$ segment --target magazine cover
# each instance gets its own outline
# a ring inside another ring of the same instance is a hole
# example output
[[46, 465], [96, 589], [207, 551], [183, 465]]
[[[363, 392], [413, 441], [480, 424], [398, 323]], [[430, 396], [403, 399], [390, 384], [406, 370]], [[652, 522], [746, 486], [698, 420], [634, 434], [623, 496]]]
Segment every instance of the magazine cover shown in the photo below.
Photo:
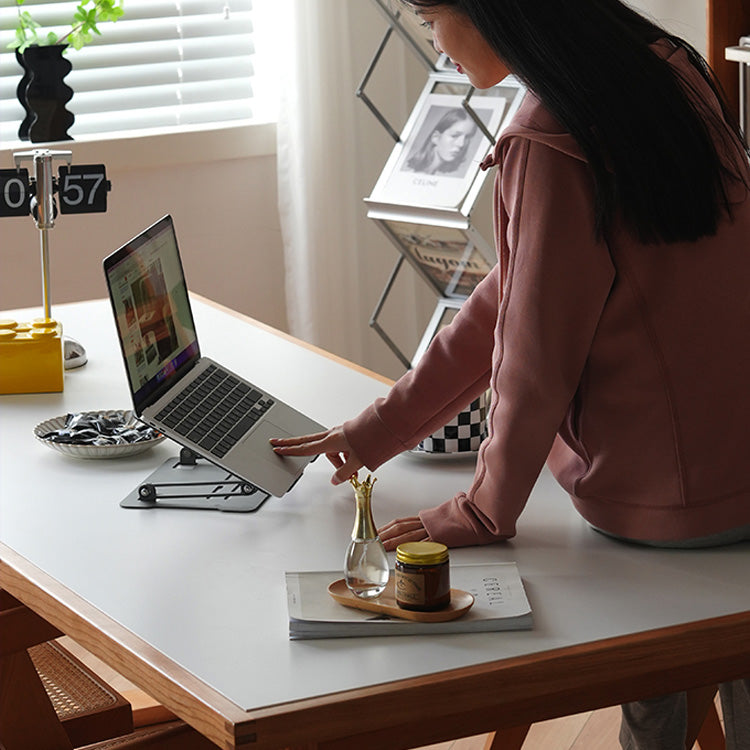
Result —
[[481, 252], [474, 239], [458, 228], [416, 224], [382, 219], [381, 223], [399, 249], [407, 258], [436, 288], [442, 296], [468, 296], [476, 286], [488, 273], [493, 265], [487, 260], [488, 250]]
[[[457, 207], [468, 192], [477, 174], [478, 166], [493, 146], [462, 103], [464, 96], [444, 94], [430, 94], [424, 98], [422, 107], [407, 139], [396, 148], [401, 149], [390, 173], [382, 184], [378, 199], [394, 203], [443, 207]], [[472, 99], [471, 106], [475, 114], [493, 137], [497, 134], [508, 102], [502, 97], [478, 97]]]

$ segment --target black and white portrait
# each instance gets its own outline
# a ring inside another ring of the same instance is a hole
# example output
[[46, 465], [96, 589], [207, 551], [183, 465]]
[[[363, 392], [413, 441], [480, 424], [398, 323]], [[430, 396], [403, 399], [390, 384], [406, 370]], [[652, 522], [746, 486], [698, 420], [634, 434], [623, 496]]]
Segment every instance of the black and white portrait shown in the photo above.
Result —
[[451, 107], [433, 106], [429, 112], [413, 146], [407, 157], [402, 169], [426, 175], [448, 174], [454, 177], [464, 177], [470, 163], [468, 156], [476, 151], [476, 147], [472, 148], [477, 139], [484, 137], [466, 109], [462, 107]]
[[[462, 104], [463, 97], [444, 94], [432, 94], [427, 96], [404, 142], [396, 147], [376, 188], [379, 199], [402, 204], [447, 207], [456, 207], [467, 193], [477, 174], [479, 164], [491, 149], [492, 144]], [[497, 134], [506, 104], [504, 97], [475, 97], [471, 108], [490, 134]]]

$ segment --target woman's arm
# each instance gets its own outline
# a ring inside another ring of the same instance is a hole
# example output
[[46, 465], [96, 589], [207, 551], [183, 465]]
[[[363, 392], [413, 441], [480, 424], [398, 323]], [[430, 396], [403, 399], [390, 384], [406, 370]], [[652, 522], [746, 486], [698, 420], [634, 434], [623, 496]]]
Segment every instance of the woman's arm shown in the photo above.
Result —
[[452, 546], [486, 543], [514, 536], [516, 522], [550, 450], [554, 438], [576, 393], [604, 305], [616, 274], [606, 243], [596, 237], [592, 180], [585, 162], [547, 145], [524, 138], [510, 138], [506, 144], [502, 159], [501, 199], [508, 218], [505, 238], [508, 257], [507, 280], [495, 329], [495, 349], [492, 377], [493, 398], [490, 413], [490, 437], [482, 443], [472, 488], [442, 505], [419, 513], [429, 537]]
[[348, 442], [370, 471], [402, 451], [413, 448], [421, 440], [446, 424], [489, 387], [493, 346], [493, 331], [498, 309], [498, 274], [496, 266], [474, 290], [450, 325], [437, 334], [415, 368], [401, 377], [385, 398], [379, 399], [355, 418], [344, 423], [343, 429]]
[[386, 397], [377, 401], [356, 418], [326, 431], [311, 435], [271, 440], [274, 450], [280, 455], [312, 455], [325, 454], [335, 468], [331, 483], [340, 484], [365, 465], [372, 470], [441, 427], [488, 388], [493, 341], [492, 331], [497, 313], [498, 293], [496, 268], [477, 287], [449, 326], [438, 333], [414, 370], [407, 372], [393, 387]]

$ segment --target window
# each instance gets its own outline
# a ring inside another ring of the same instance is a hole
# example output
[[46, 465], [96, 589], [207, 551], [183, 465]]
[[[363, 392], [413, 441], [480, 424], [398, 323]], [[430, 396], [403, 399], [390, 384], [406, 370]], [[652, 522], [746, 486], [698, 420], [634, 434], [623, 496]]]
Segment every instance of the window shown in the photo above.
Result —
[[[262, 26], [268, 49], [274, 46], [267, 41], [272, 35], [273, 0], [124, 0], [124, 15], [115, 23], [100, 23], [101, 36], [79, 51], [70, 48], [66, 53], [74, 68], [64, 80], [75, 92], [67, 107], [76, 117], [69, 133], [73, 138], [157, 129], [187, 129], [227, 122], [267, 122], [276, 118], [273, 97], [276, 87], [266, 78], [275, 67], [254, 53], [259, 36], [257, 26]], [[15, 93], [23, 71], [6, 45], [13, 39], [17, 13], [15, 0], [5, 0], [0, 10], [0, 142], [14, 141], [24, 112]], [[69, 0], [27, 0], [23, 5], [45, 29], [61, 32], [74, 14], [77, 3]]]

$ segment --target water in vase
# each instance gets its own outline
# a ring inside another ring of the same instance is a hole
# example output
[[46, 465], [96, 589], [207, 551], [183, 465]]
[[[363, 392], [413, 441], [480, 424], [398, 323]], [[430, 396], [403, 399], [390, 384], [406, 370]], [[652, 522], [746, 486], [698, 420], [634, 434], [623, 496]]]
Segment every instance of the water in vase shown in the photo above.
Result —
[[345, 578], [348, 588], [357, 596], [367, 599], [379, 596], [384, 590], [389, 579], [389, 563], [382, 543], [378, 536], [373, 539], [352, 539], [347, 549], [345, 564]]

